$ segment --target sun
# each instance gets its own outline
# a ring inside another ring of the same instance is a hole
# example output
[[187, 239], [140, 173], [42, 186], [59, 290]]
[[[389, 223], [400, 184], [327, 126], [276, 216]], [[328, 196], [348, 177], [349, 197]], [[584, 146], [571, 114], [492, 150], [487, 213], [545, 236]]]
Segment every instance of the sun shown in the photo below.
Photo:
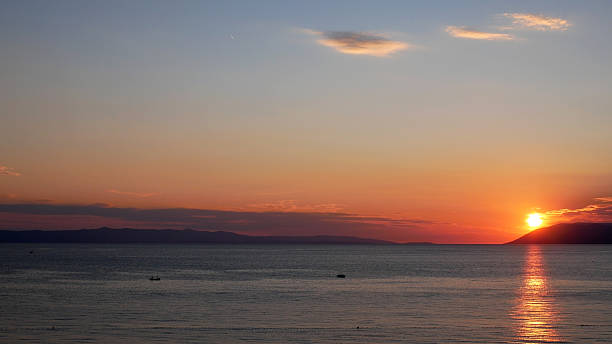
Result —
[[530, 213], [532, 214], [528, 214], [526, 221], [529, 227], [532, 228], [536, 228], [542, 225], [543, 221], [542, 216], [542, 214], [538, 213]]

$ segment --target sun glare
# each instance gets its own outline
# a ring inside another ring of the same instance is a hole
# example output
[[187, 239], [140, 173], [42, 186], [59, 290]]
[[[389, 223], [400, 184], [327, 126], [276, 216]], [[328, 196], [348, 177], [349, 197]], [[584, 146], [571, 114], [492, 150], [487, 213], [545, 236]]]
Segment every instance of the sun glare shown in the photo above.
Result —
[[528, 215], [526, 221], [529, 227], [532, 228], [536, 228], [542, 225], [543, 221], [542, 216], [542, 214], [538, 213], [532, 213]]

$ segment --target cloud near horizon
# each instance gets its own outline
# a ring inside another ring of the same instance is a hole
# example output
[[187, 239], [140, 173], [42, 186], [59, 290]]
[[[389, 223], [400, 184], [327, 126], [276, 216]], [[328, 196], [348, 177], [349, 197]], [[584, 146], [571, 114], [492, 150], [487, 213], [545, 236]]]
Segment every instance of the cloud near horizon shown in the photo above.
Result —
[[532, 29], [542, 31], [564, 31], [568, 29], [571, 25], [567, 20], [561, 18], [549, 17], [544, 16], [535, 14], [525, 13], [503, 13], [504, 16], [511, 19], [514, 26], [520, 28]]
[[258, 203], [254, 203], [247, 205], [247, 207], [256, 210], [269, 211], [292, 212], [317, 212], [334, 213], [338, 212], [344, 208], [340, 205], [335, 203], [307, 204], [301, 204], [296, 200], [279, 200], [281, 201]]
[[366, 55], [378, 57], [387, 57], [397, 52], [406, 50], [412, 47], [410, 44], [404, 42], [391, 40], [382, 35], [378, 34], [363, 32], [337, 31], [326, 31], [324, 32], [306, 29], [303, 32], [319, 37], [317, 43], [334, 49], [344, 54], [361, 55]]
[[478, 30], [465, 27], [447, 26], [446, 31], [448, 33], [452, 36], [457, 38], [461, 38], [479, 40], [488, 40], [505, 41], [514, 40], [514, 36], [509, 34], [504, 33], [500, 33], [486, 32]]
[[419, 219], [395, 219], [384, 217], [358, 215], [346, 213], [312, 212], [257, 212], [180, 208], [145, 209], [112, 207], [105, 204], [79, 205], [63, 205], [39, 203], [0, 203], [0, 229], [75, 229], [108, 226], [161, 229], [166, 228], [190, 228], [199, 230], [226, 231], [255, 235], [343, 235], [403, 241], [427, 241], [428, 233], [424, 226], [438, 223]]
[[0, 175], [15, 176], [21, 176], [21, 173], [16, 172], [14, 169], [9, 167], [0, 165]]
[[562, 220], [562, 222], [575, 221], [602, 222], [612, 222], [612, 197], [600, 197], [594, 199], [594, 202], [581, 208], [571, 209], [566, 208], [546, 211], [545, 215], [554, 219]]
[[135, 197], [144, 198], [160, 195], [159, 193], [142, 193], [126, 191], [122, 191], [114, 189], [110, 189], [106, 191], [109, 193], [120, 195]]

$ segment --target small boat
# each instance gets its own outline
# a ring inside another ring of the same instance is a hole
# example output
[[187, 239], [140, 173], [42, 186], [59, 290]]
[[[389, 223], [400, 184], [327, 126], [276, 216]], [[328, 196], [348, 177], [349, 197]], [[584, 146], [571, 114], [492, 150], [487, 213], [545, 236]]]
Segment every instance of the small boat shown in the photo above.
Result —
[[339, 274], [335, 277], [340, 278], [346, 278], [346, 275], [344, 274]]
[[154, 281], [159, 281], [161, 280], [159, 276], [151, 276], [149, 279], [149, 280]]

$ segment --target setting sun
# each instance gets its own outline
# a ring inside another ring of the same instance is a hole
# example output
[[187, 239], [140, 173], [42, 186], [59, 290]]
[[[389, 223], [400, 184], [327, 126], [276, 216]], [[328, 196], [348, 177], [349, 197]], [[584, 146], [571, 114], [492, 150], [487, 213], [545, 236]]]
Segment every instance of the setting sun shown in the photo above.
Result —
[[543, 221], [542, 216], [542, 214], [538, 213], [533, 213], [528, 215], [526, 221], [529, 227], [534, 228], [536, 228], [542, 225]]

